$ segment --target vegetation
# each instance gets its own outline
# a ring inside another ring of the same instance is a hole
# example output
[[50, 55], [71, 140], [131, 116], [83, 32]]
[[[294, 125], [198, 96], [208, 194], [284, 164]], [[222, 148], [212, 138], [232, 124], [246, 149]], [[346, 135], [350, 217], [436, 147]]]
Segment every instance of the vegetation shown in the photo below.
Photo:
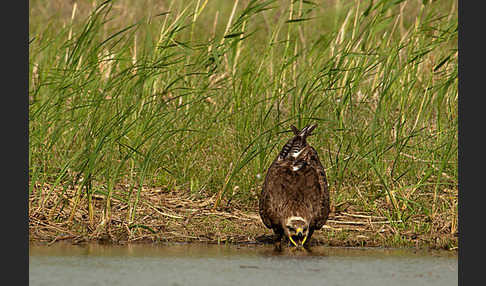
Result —
[[[457, 39], [458, 17], [456, 1], [374, 1], [192, 0], [152, 1], [148, 0], [88, 1], [53, 1], [31, 0], [29, 30], [29, 213], [32, 235], [35, 221], [75, 233], [99, 233], [120, 210], [119, 228], [132, 232], [157, 233], [144, 219], [154, 215], [146, 211], [148, 197], [159, 197], [149, 205], [160, 215], [164, 194], [174, 194], [200, 202], [213, 212], [237, 210], [255, 214], [261, 185], [267, 168], [289, 136], [289, 125], [319, 124], [309, 141], [319, 153], [328, 176], [334, 213], [370, 214], [385, 218], [391, 230], [385, 241], [402, 240], [401, 234], [430, 235], [432, 245], [441, 237], [447, 237], [445, 244], [451, 249], [457, 246], [457, 125]], [[230, 225], [224, 224], [228, 232], [235, 231]]]

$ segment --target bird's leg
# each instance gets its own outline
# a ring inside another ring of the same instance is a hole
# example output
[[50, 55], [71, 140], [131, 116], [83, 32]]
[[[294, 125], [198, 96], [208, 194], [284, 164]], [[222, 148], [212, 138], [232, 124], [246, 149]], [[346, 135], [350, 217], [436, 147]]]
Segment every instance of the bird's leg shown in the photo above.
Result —
[[309, 229], [309, 231], [306, 238], [307, 238], [303, 246], [306, 250], [310, 250], [310, 240], [312, 239], [310, 239], [313, 234], [314, 230], [315, 229]]
[[309, 243], [305, 243], [303, 246], [304, 249], [308, 251], [311, 251], [310, 246], [310, 244]]
[[281, 247], [282, 233], [278, 232], [280, 233], [276, 233], [275, 238], [274, 247], [275, 245], [275, 250], [277, 251], [281, 251]]

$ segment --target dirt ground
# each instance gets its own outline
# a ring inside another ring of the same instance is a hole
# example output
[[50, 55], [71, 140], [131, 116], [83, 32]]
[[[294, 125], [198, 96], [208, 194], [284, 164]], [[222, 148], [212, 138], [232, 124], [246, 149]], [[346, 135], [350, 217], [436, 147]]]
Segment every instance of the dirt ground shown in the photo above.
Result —
[[[29, 198], [29, 241], [50, 244], [62, 241], [78, 244], [93, 242], [120, 244], [143, 242], [187, 242], [252, 244], [272, 243], [273, 233], [264, 226], [258, 214], [257, 206], [249, 209], [230, 204], [222, 203], [217, 209], [213, 209], [215, 197], [199, 199], [194, 196], [154, 189], [142, 190], [135, 218], [129, 218], [130, 209], [134, 200], [122, 200], [111, 198], [111, 216], [105, 215], [106, 200], [104, 196], [93, 195], [93, 216], [90, 222], [86, 196], [81, 198], [70, 218], [74, 204], [75, 190], [66, 190], [61, 196], [59, 191], [51, 192], [48, 186], [40, 186]], [[386, 247], [408, 247], [457, 250], [458, 235], [442, 231], [430, 233], [417, 233], [405, 230], [398, 230], [395, 223], [386, 218], [357, 210], [352, 207], [337, 211], [333, 208], [326, 225], [312, 236], [311, 245]]]

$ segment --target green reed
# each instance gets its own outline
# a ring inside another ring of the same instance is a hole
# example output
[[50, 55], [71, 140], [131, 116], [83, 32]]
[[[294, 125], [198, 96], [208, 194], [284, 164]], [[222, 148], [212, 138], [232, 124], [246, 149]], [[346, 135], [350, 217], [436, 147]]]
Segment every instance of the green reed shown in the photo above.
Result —
[[230, 199], [244, 206], [254, 207], [264, 173], [289, 135], [289, 126], [317, 123], [318, 127], [309, 141], [316, 148], [327, 171], [333, 202], [336, 206], [348, 202], [364, 210], [375, 211], [405, 223], [415, 215], [457, 214], [457, 200], [446, 196], [448, 189], [457, 192], [457, 8], [454, 1], [242, 1], [168, 1], [162, 4], [158, 2], [120, 0], [76, 7], [64, 3], [58, 14], [47, 11], [48, 1], [30, 1], [29, 86], [29, 192], [41, 206], [45, 197], [36, 191], [36, 184], [50, 184], [52, 189], [74, 187], [76, 191], [75, 202], [86, 196], [91, 221], [93, 217], [92, 194], [105, 196], [105, 216], [109, 218], [112, 197], [117, 197], [130, 205], [129, 223], [134, 220], [143, 188], [160, 187], [169, 190], [187, 190], [200, 197], [217, 196], [218, 205]]

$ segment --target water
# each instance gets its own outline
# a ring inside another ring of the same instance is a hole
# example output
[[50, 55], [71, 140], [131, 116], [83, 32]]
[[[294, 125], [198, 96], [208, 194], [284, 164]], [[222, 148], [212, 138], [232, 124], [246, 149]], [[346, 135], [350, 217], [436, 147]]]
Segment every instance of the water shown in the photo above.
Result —
[[276, 255], [271, 246], [225, 246], [192, 244], [180, 245], [144, 245], [110, 246], [95, 245], [77, 246], [56, 244], [52, 246], [30, 246], [29, 265], [29, 285], [137, 285], [280, 285], [357, 285], [361, 286], [400, 285], [458, 285], [458, 262], [456, 254], [444, 251], [419, 251], [407, 249], [334, 248], [324, 247], [314, 247], [312, 253], [286, 250]]

